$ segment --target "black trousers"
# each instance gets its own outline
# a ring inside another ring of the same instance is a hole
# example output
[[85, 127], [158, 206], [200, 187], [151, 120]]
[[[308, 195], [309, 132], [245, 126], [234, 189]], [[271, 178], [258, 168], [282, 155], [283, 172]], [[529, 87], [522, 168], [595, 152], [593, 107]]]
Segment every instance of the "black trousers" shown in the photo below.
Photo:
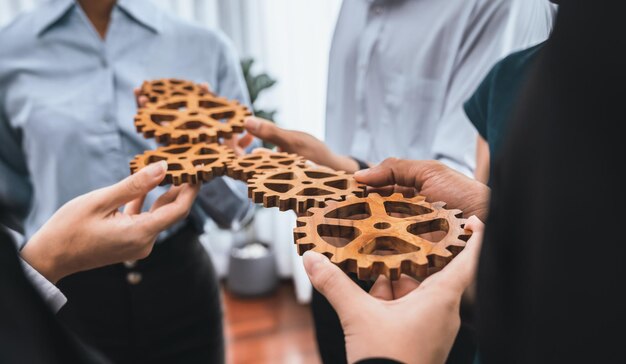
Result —
[[[323, 295], [313, 288], [311, 306], [315, 328], [318, 350], [323, 363], [328, 364], [336, 364], [347, 363], [344, 332], [337, 314], [333, 308]], [[462, 324], [446, 363], [449, 364], [469, 364], [473, 363], [476, 352], [477, 343], [475, 334], [475, 330], [471, 322], [471, 311], [466, 310], [462, 307], [461, 314], [462, 320]], [[359, 285], [364, 290], [369, 291], [373, 283], [358, 280], [354, 274], [349, 274], [353, 281]]]
[[219, 287], [211, 260], [198, 240], [198, 232], [187, 226], [156, 246], [150, 256], [131, 267], [120, 264], [71, 275], [59, 282], [59, 287], [68, 298], [68, 302], [57, 316], [84, 340], [97, 348], [115, 363], [224, 363], [224, 342], [221, 303]]

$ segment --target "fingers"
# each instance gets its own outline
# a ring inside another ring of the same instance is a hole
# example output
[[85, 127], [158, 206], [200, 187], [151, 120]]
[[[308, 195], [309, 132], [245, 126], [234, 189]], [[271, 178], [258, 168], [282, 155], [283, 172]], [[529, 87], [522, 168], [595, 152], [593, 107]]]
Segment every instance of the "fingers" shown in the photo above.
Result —
[[240, 138], [238, 142], [238, 146], [243, 149], [246, 149], [254, 140], [254, 136], [251, 134], [247, 133]]
[[146, 194], [153, 189], [158, 186], [165, 176], [167, 169], [167, 162], [163, 161], [159, 161], [148, 166], [140, 170], [136, 173], [113, 185], [93, 192], [97, 207], [108, 212], [113, 209], [116, 209], [130, 201], [134, 200]]
[[389, 279], [382, 275], [380, 275], [370, 290], [369, 294], [374, 297], [383, 300], [393, 300], [393, 291]]
[[200, 85], [201, 89], [205, 92], [210, 93], [212, 92], [210, 87], [208, 83], [201, 83]]
[[393, 158], [388, 158], [380, 164], [371, 168], [356, 172], [354, 176], [357, 181], [375, 187], [393, 185], [412, 187], [419, 189], [425, 180], [434, 172], [439, 168], [445, 168], [442, 164], [436, 161], [424, 160], [405, 160]]
[[[190, 210], [200, 188], [200, 184], [194, 185], [186, 184], [179, 189], [174, 200], [164, 204], [147, 214], [143, 214], [142, 222], [144, 229], [149, 233], [155, 235], [168, 228], [178, 221], [186, 217]], [[168, 196], [161, 201], [170, 199], [174, 192]]]
[[125, 214], [134, 215], [141, 213], [141, 212], [145, 198], [146, 195], [143, 195], [133, 200], [125, 205], [124, 212]]
[[445, 280], [449, 282], [461, 293], [474, 281], [476, 271], [483, 238], [484, 225], [476, 216], [472, 216], [467, 221], [465, 225], [466, 229], [472, 230], [472, 235], [465, 247], [452, 261], [439, 272], [434, 274], [432, 277], [436, 277], [440, 280]]
[[391, 282], [391, 287], [393, 291], [393, 295], [394, 299], [398, 299], [405, 296], [414, 290], [419, 287], [420, 283], [414, 279], [406, 275], [401, 275], [399, 280]]
[[312, 284], [321, 294], [325, 296], [341, 318], [350, 311], [357, 307], [370, 298], [361, 288], [351, 281], [349, 277], [323, 255], [308, 250], [303, 256], [305, 269], [309, 277]]
[[172, 186], [168, 191], [164, 193], [154, 202], [149, 211], [152, 212], [157, 209], [163, 206], [176, 200], [177, 197], [180, 193], [184, 186], [180, 185], [181, 186]]
[[147, 96], [143, 95], [141, 95], [141, 91], [140, 88], [135, 88], [134, 91], [136, 102], [138, 108], [144, 107], [148, 102], [149, 100]]
[[285, 148], [287, 138], [286, 136], [289, 132], [278, 127], [272, 122], [256, 117], [250, 117], [245, 120], [244, 126], [250, 134], [270, 143], [274, 144], [283, 149]]

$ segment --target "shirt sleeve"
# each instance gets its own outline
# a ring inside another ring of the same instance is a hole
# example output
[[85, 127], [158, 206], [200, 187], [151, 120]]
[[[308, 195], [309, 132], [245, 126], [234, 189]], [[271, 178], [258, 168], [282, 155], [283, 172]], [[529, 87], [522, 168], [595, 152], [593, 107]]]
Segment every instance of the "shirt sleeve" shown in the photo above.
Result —
[[52, 310], [56, 313], [67, 303], [67, 299], [59, 289], [25, 261], [20, 258], [26, 276]]
[[0, 223], [18, 232], [23, 233], [23, 222], [28, 212], [32, 193], [24, 156], [20, 145], [19, 138], [14, 131], [9, 126], [8, 120], [3, 111], [3, 96], [0, 89], [0, 212]]
[[488, 141], [487, 134], [487, 117], [491, 85], [494, 75], [494, 70], [492, 70], [486, 78], [482, 81], [480, 85], [471, 97], [464, 103], [463, 107], [467, 116], [482, 138]]
[[536, 3], [527, 7], [533, 7], [532, 11], [524, 10], [519, 1], [498, 0], [500, 1], [481, 1], [468, 25], [456, 56], [455, 70], [449, 83], [443, 114], [434, 141], [433, 150], [435, 158], [458, 169], [460, 172], [471, 175], [475, 167], [476, 139], [476, 129], [469, 121], [463, 109], [463, 104], [475, 90], [492, 66], [505, 55], [546, 39], [549, 33], [548, 16], [538, 16], [538, 12], [550, 13], [549, 3], [543, 5]]

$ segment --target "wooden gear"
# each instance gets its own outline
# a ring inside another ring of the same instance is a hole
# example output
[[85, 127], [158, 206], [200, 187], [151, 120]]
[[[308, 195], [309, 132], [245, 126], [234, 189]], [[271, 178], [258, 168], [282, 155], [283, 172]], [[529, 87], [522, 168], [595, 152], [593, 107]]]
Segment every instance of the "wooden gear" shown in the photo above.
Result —
[[342, 171], [336, 171], [325, 168], [316, 169], [312, 168], [302, 169], [296, 168], [294, 169], [283, 169], [273, 170], [258, 174], [248, 180], [249, 197], [256, 203], [262, 203], [266, 207], [277, 207], [282, 211], [293, 210], [297, 213], [305, 213], [310, 207], [324, 207], [327, 200], [343, 200], [349, 195], [364, 196], [364, 186], [356, 182], [352, 176]]
[[209, 93], [199, 85], [191, 81], [172, 78], [169, 79], [160, 79], [148, 81], [144, 81], [140, 89], [140, 94], [147, 97], [149, 103], [156, 103], [160, 101], [166, 100], [174, 96], [184, 96], [192, 94], [195, 95], [204, 95]]
[[227, 166], [227, 176], [244, 182], [253, 177], [255, 174], [265, 172], [269, 170], [300, 168], [306, 168], [306, 161], [302, 157], [295, 154], [291, 154], [282, 152], [260, 152], [252, 154], [243, 155], [228, 162]]
[[166, 145], [173, 144], [196, 143], [205, 142], [209, 143], [218, 142], [219, 138], [231, 138], [233, 133], [240, 133], [244, 131], [244, 119], [251, 114], [247, 107], [234, 100], [230, 100], [211, 94], [192, 94], [180, 96], [173, 96], [154, 103], [149, 103], [138, 111], [135, 117], [135, 125], [138, 132], [143, 133], [144, 137], [149, 138], [154, 137], [158, 142]]
[[343, 202], [329, 201], [325, 208], [311, 208], [308, 216], [299, 216], [294, 233], [294, 238], [300, 255], [309, 250], [324, 254], [344, 271], [356, 273], [361, 280], [372, 279], [382, 274], [392, 280], [398, 280], [403, 273], [421, 281], [430, 274], [441, 269], [464, 248], [465, 243], [472, 233], [463, 229], [465, 220], [461, 219], [462, 214], [461, 210], [446, 210], [443, 202], [428, 203], [422, 195], [407, 199], [398, 193], [385, 197], [372, 193], [364, 198], [350, 196]]
[[207, 182], [214, 178], [225, 174], [225, 164], [235, 157], [233, 151], [225, 146], [217, 144], [186, 144], [161, 147], [155, 150], [146, 151], [142, 154], [135, 157], [130, 163], [131, 173], [134, 173], [150, 164], [163, 160], [167, 161], [168, 165], [168, 170], [165, 178], [162, 184], [171, 184], [178, 185], [185, 183], [196, 184], [202, 182]]

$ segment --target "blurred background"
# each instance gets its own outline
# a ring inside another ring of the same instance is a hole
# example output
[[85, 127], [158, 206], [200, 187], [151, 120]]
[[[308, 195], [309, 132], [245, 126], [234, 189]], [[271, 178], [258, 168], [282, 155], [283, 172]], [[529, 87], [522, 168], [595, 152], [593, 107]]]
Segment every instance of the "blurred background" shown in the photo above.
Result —
[[[251, 93], [257, 96], [253, 104], [256, 114], [273, 119], [279, 126], [305, 131], [323, 139], [328, 57], [331, 39], [341, 0], [306, 1], [301, 0], [152, 0], [159, 6], [203, 27], [220, 29], [233, 41], [239, 53]], [[250, 225], [237, 231], [220, 229], [216, 224], [209, 222], [202, 242], [212, 256], [218, 274], [223, 281], [228, 358], [229, 363], [319, 363], [308, 304], [311, 297], [311, 287], [293, 243], [292, 228], [295, 224], [295, 216], [292, 212], [282, 213], [274, 209], [257, 208]], [[46, 0], [0, 0], [0, 28], [21, 13]]]

